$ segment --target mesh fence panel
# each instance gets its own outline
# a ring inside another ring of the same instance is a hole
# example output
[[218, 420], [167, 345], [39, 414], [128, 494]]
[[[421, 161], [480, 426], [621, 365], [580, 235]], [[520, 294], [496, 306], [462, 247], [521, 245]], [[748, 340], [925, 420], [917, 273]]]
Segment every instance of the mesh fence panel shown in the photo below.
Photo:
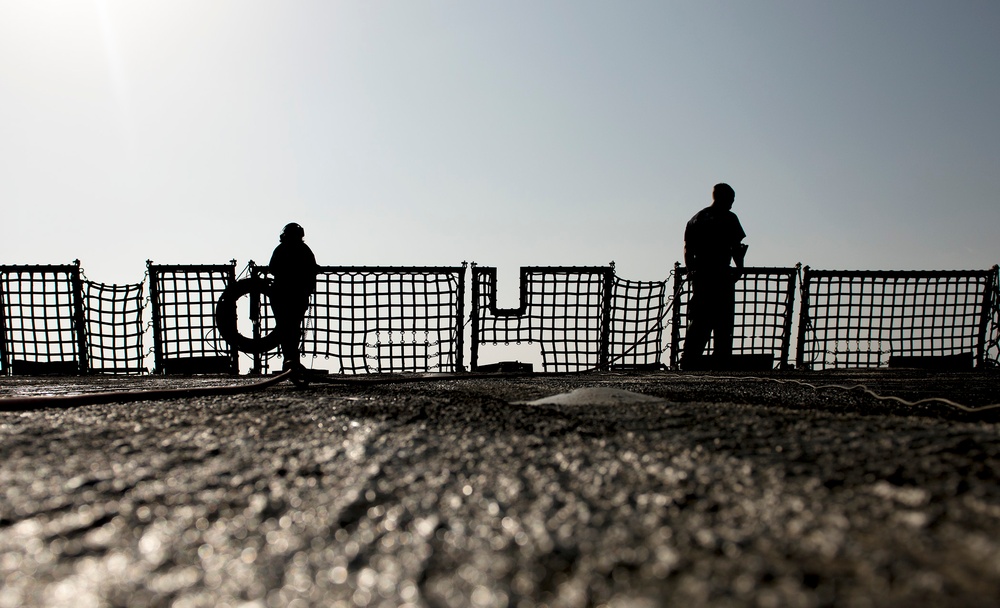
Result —
[[79, 292], [80, 272], [78, 264], [50, 266], [0, 266], [0, 325], [3, 331], [0, 341], [0, 363], [4, 374], [19, 373], [19, 368], [27, 373], [41, 369], [36, 365], [59, 366], [61, 370], [75, 372], [86, 371], [86, 359], [81, 353], [82, 336], [79, 328], [80, 312]]
[[666, 310], [667, 282], [640, 282], [621, 279], [615, 276], [613, 286], [611, 305], [609, 357], [611, 368], [640, 368], [659, 367], [661, 363], [661, 355], [663, 351], [663, 334]]
[[521, 304], [518, 309], [501, 309], [496, 306], [496, 268], [474, 268], [474, 292], [473, 344], [536, 342], [541, 346], [544, 370], [548, 372], [575, 372], [604, 367], [607, 363], [607, 320], [611, 300], [606, 298], [613, 275], [612, 267], [522, 267], [520, 276]]
[[993, 284], [990, 294], [989, 318], [987, 336], [984, 352], [984, 364], [994, 367], [1000, 366], [1000, 272], [996, 266], [991, 271], [993, 274]]
[[133, 374], [147, 372], [144, 361], [143, 340], [144, 329], [142, 321], [144, 283], [125, 285], [111, 285], [87, 281], [83, 285], [84, 314], [87, 340], [87, 358], [90, 372]]
[[875, 367], [888, 364], [889, 356], [918, 357], [939, 357], [968, 354], [982, 365], [991, 305], [996, 287], [996, 269], [984, 271], [814, 271], [806, 267], [803, 280], [797, 360], [798, 366], [819, 369], [847, 367]]
[[[772, 355], [780, 368], [787, 364], [791, 340], [791, 327], [797, 268], [767, 268], [751, 267], [744, 269], [743, 275], [736, 284], [736, 308], [734, 322], [733, 355]], [[675, 275], [671, 365], [677, 366], [687, 331], [689, 305], [692, 293], [687, 268], [677, 266]], [[714, 348], [714, 337], [709, 343], [709, 352]]]
[[[459, 267], [322, 267], [317, 277], [317, 287], [304, 323], [302, 354], [335, 359], [341, 373], [453, 372], [462, 369], [462, 328], [465, 266]], [[273, 331], [274, 321], [265, 296], [259, 317], [261, 335]], [[255, 276], [268, 276], [266, 265], [254, 268]]]
[[218, 335], [214, 318], [215, 306], [225, 288], [235, 280], [235, 265], [150, 265], [149, 270], [154, 336], [155, 369], [161, 373], [170, 373], [174, 370], [182, 372], [190, 371], [184, 362], [191, 361], [197, 370], [238, 372], [235, 350]]
[[[972, 356], [978, 364], [1000, 365], [1000, 297], [997, 267], [986, 271], [804, 271], [796, 362], [801, 368], [873, 367], [887, 364], [889, 357]], [[675, 366], [685, 338], [690, 287], [685, 268], [675, 267], [673, 296], [667, 297], [666, 282], [637, 282], [617, 278], [612, 267], [522, 267], [519, 308], [498, 309], [496, 268], [473, 268], [472, 363], [475, 369], [479, 344], [532, 342], [540, 345], [545, 372], [574, 372], [600, 368], [644, 368], [659, 367], [669, 302], [673, 301], [670, 363]], [[335, 358], [342, 373], [454, 371], [462, 369], [464, 267], [414, 268], [323, 267], [303, 334], [303, 354]], [[57, 266], [0, 266], [0, 373], [72, 372], [144, 373], [143, 284], [109, 285], [84, 280], [78, 264]], [[223, 290], [235, 280], [235, 265], [166, 266], [149, 264], [156, 370], [238, 371], [236, 351], [218, 336], [214, 319], [215, 306]], [[783, 367], [788, 360], [797, 268], [748, 268], [737, 285], [734, 355], [770, 355]], [[267, 333], [274, 327], [265, 298], [255, 331]], [[267, 268], [251, 266], [256, 275], [266, 275]]]

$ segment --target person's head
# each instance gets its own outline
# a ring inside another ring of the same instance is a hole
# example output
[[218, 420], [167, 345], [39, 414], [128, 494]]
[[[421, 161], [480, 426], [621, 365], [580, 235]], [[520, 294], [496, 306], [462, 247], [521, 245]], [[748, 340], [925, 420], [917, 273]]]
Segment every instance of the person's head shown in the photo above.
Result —
[[735, 193], [732, 187], [725, 183], [720, 183], [715, 185], [713, 192], [713, 205], [727, 209], [731, 209], [735, 199]]
[[304, 237], [304, 230], [301, 225], [294, 223], [290, 223], [285, 225], [280, 235], [280, 242], [292, 242], [301, 241]]

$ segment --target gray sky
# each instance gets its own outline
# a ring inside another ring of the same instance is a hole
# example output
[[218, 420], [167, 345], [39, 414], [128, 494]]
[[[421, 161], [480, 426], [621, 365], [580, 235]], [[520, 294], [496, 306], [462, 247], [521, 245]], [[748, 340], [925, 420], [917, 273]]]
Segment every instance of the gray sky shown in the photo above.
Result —
[[983, 269], [1000, 262], [1000, 67], [1000, 3], [985, 1], [627, 1], [252, 1], [0, 0], [0, 263], [64, 263], [80, 257], [90, 280], [112, 283], [141, 281], [147, 258], [162, 263], [267, 262], [282, 224], [298, 221], [322, 265], [456, 265], [466, 260], [497, 267], [512, 281], [520, 265], [603, 265], [615, 259], [620, 277], [638, 280], [664, 279], [682, 255], [683, 224], [705, 204], [716, 181], [730, 182], [749, 245], [748, 265], [847, 269]]

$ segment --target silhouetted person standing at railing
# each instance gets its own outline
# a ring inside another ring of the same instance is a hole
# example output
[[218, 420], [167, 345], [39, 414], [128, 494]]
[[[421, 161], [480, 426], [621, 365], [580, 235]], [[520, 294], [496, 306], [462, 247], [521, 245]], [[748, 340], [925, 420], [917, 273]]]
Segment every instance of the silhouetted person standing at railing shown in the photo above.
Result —
[[318, 268], [314, 254], [304, 242], [304, 230], [298, 223], [289, 223], [284, 227], [280, 236], [280, 244], [275, 248], [269, 263], [269, 271], [273, 277], [270, 300], [275, 319], [275, 330], [278, 334], [283, 358], [283, 369], [302, 369], [299, 352], [302, 322], [309, 305], [309, 300], [316, 288], [316, 277]]
[[[688, 325], [681, 366], [688, 369], [696, 368], [710, 337], [714, 337], [713, 356], [721, 366], [732, 354], [735, 308], [735, 285], [742, 273], [747, 246], [741, 242], [746, 236], [737, 216], [731, 210], [736, 195], [728, 184], [721, 183], [714, 187], [712, 205], [698, 212], [688, 223], [685, 230], [684, 257], [693, 291], [688, 310]], [[729, 265], [731, 261], [735, 262], [735, 269]]]

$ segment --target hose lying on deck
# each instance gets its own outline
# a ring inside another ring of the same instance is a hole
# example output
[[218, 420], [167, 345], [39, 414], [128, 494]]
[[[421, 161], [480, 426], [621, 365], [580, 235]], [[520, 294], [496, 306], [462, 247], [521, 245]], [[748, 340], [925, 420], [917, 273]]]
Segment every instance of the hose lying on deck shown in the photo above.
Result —
[[0, 412], [32, 411], [51, 408], [62, 409], [90, 405], [229, 395], [257, 392], [288, 379], [300, 387], [313, 383], [351, 386], [438, 381], [458, 379], [509, 378], [531, 375], [536, 376], [541, 374], [479, 374], [473, 373], [378, 377], [374, 379], [329, 378], [321, 375], [293, 370], [286, 370], [280, 374], [257, 383], [208, 387], [102, 392], [85, 393], [73, 395], [50, 395], [27, 397], [12, 397], [0, 398]]
[[293, 372], [289, 370], [266, 380], [252, 384], [205, 387], [85, 393], [73, 395], [55, 395], [28, 397], [13, 397], [0, 399], [0, 411], [6, 412], [27, 411], [49, 408], [67, 408], [87, 405], [117, 403], [212, 396], [232, 395], [259, 391], [281, 382], [291, 376]]

